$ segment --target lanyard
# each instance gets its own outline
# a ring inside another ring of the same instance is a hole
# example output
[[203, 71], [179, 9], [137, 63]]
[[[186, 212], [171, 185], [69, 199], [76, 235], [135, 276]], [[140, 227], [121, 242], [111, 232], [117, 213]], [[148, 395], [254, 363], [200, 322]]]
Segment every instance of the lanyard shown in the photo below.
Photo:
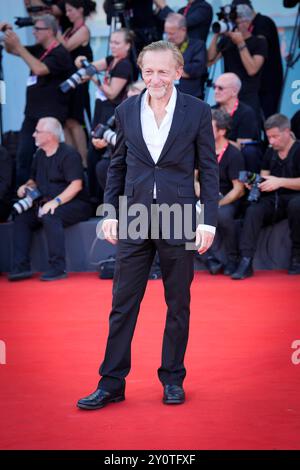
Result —
[[237, 99], [231, 112], [230, 113], [230, 117], [234, 117], [233, 116], [235, 113], [239, 105], [239, 100]]
[[55, 40], [50, 44], [50, 45], [48, 49], [43, 53], [39, 60], [42, 61], [43, 61], [48, 54], [56, 47], [57, 47], [59, 43]]
[[85, 25], [84, 20], [76, 29], [72, 28], [71, 30], [71, 28], [66, 31], [64, 37], [65, 40], [67, 41], [80, 29]]
[[103, 79], [103, 83], [105, 84], [109, 84], [111, 76], [110, 78], [110, 75], [111, 71], [113, 70], [121, 59], [119, 59], [115, 62], [114, 66], [112, 65], [114, 60], [114, 58], [109, 65], [106, 70], [105, 75]]
[[227, 142], [221, 152], [218, 156], [217, 158], [219, 165], [229, 145], [229, 142]]
[[186, 16], [187, 16], [187, 14], [192, 4], [190, 2], [185, 8], [183, 12], [183, 15]]

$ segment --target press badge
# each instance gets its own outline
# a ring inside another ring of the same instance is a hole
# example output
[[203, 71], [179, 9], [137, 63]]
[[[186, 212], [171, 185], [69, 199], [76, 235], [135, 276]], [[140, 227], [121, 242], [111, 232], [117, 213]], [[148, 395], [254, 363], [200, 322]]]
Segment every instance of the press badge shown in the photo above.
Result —
[[28, 87], [31, 86], [36, 85], [38, 80], [38, 77], [34, 75], [32, 75], [28, 77], [27, 81], [27, 85]]

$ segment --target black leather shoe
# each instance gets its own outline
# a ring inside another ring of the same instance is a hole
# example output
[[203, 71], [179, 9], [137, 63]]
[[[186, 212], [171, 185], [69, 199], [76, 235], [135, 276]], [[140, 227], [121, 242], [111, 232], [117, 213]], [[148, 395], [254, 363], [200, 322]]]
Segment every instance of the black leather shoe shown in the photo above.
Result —
[[238, 260], [230, 259], [229, 259], [225, 265], [224, 267], [223, 274], [227, 276], [231, 276], [237, 269], [239, 264]]
[[300, 274], [300, 258], [298, 257], [292, 257], [288, 271], [288, 274], [294, 275], [296, 274]]
[[41, 275], [40, 280], [45, 281], [49, 281], [63, 279], [67, 277], [67, 272], [58, 270], [52, 269], [46, 272]]
[[102, 408], [110, 403], [119, 402], [125, 400], [125, 396], [124, 391], [109, 392], [103, 389], [104, 388], [99, 388], [92, 394], [86, 397], [81, 399], [77, 402], [77, 406], [81, 409], [89, 410], [93, 410]]
[[12, 271], [12, 272], [8, 274], [8, 280], [11, 281], [17, 281], [31, 278], [33, 276], [33, 272], [29, 270], [27, 271]]
[[240, 280], [244, 279], [253, 275], [252, 261], [252, 257], [242, 257], [238, 266], [237, 270], [232, 274], [231, 279], [236, 280]]
[[210, 273], [210, 274], [214, 275], [219, 273], [222, 269], [223, 265], [217, 258], [210, 256], [211, 257], [207, 257], [204, 261], [205, 264]]
[[169, 384], [165, 385], [164, 386], [163, 403], [166, 404], [181, 404], [185, 402], [185, 393], [182, 386], [174, 385], [167, 385]]

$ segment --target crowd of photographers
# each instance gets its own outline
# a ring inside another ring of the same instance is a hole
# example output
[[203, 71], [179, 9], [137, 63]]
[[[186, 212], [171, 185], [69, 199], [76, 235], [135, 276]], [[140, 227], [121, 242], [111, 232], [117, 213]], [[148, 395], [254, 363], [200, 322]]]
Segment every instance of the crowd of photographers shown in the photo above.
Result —
[[[178, 12], [173, 11], [165, 0], [104, 1], [103, 6], [112, 31], [109, 38], [110, 54], [94, 60], [90, 42], [90, 32], [85, 20], [97, 9], [93, 0], [44, 0], [29, 9], [30, 17], [16, 19], [19, 26], [32, 25], [36, 42], [35, 46], [23, 46], [10, 23], [0, 23], [1, 39], [7, 52], [18, 56], [28, 65], [30, 72], [27, 83], [26, 104], [14, 169], [6, 149], [2, 147], [0, 153], [0, 221], [6, 221], [14, 211], [14, 264], [9, 279], [14, 280], [31, 277], [29, 253], [32, 231], [43, 224], [48, 243], [50, 270], [42, 275], [44, 281], [65, 278], [64, 227], [89, 218], [102, 200], [110, 158], [115, 144], [114, 110], [126, 97], [143, 92], [145, 87], [136, 64], [137, 55], [146, 44], [164, 38], [175, 44], [183, 54], [185, 63], [182, 76], [176, 85], [180, 91], [205, 100], [210, 86], [214, 89], [215, 104], [212, 108], [212, 121], [220, 173], [220, 195], [217, 237], [221, 237], [226, 251], [226, 264], [219, 260], [213, 246], [202, 258], [211, 274], [222, 272], [234, 279], [243, 279], [253, 274], [252, 264], [260, 230], [265, 225], [272, 224], [284, 218], [288, 219], [292, 247], [289, 274], [300, 274], [300, 159], [299, 116], [291, 120], [279, 113], [283, 82], [283, 72], [277, 28], [272, 19], [254, 11], [250, 0], [234, 0], [218, 12], [218, 20], [212, 24], [213, 12], [211, 5], [204, 0], [188, 0]], [[89, 81], [96, 85], [95, 111], [91, 117]], [[215, 63], [222, 58], [225, 72], [209, 80]], [[237, 217], [245, 220], [238, 240], [235, 221]], [[195, 168], [195, 192], [202, 194]], [[212, 27], [213, 35], [209, 45], [206, 39]], [[14, 190], [20, 200], [14, 201]]]

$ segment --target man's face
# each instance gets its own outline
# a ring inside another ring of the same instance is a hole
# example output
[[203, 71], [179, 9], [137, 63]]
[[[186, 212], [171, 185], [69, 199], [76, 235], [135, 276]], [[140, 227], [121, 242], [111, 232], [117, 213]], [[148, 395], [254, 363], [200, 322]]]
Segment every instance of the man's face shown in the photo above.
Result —
[[142, 65], [142, 76], [149, 93], [152, 98], [161, 99], [167, 96], [171, 96], [174, 81], [180, 79], [182, 72], [182, 67], [177, 64], [171, 50], [166, 50], [162, 51], [147, 51], [144, 55]]
[[290, 129], [285, 129], [281, 130], [277, 127], [266, 130], [266, 135], [267, 133], [268, 140], [273, 149], [277, 151], [283, 151], [286, 147], [288, 144], [290, 140]]
[[214, 90], [215, 100], [216, 102], [221, 105], [226, 104], [231, 98], [236, 97], [237, 97], [236, 89], [232, 82], [226, 77], [220, 76], [216, 81], [214, 86], [215, 92]]
[[51, 140], [51, 134], [50, 132], [46, 130], [44, 123], [42, 121], [38, 121], [33, 136], [35, 140], [35, 145], [40, 148], [42, 148], [49, 143], [49, 140]]
[[35, 24], [33, 29], [33, 33], [36, 40], [36, 43], [39, 44], [43, 45], [44, 42], [47, 41], [50, 36], [53, 35], [52, 31], [48, 28], [47, 28], [45, 24], [42, 20], [38, 20]]
[[242, 18], [237, 18], [236, 21], [237, 26], [237, 30], [244, 35], [249, 33], [249, 29], [251, 22]]
[[164, 28], [164, 30], [167, 35], [168, 41], [178, 46], [179, 46], [185, 41], [186, 35], [186, 28], [182, 28], [178, 27], [179, 26], [173, 23], [167, 22], [166, 21]]

